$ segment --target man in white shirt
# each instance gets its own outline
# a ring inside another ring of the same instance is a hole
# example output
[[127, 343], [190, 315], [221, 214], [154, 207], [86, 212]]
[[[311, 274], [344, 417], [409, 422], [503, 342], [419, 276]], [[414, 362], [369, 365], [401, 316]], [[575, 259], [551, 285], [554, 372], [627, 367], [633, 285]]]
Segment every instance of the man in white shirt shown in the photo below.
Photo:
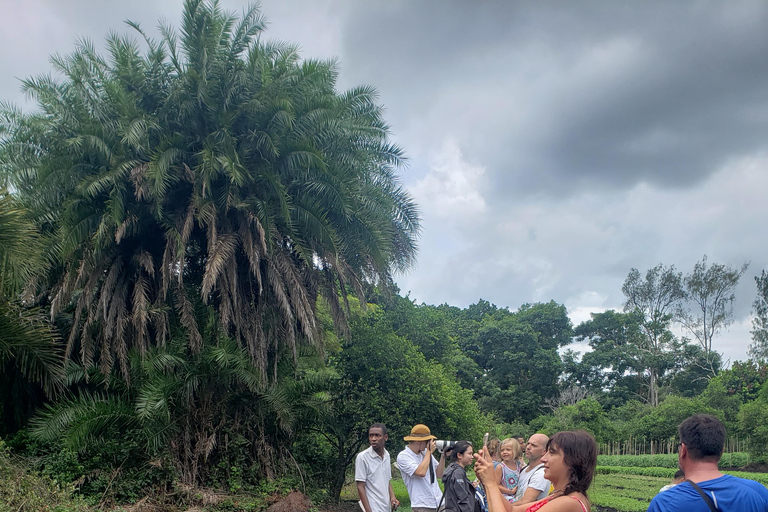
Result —
[[515, 501], [511, 503], [506, 507], [509, 512], [523, 512], [532, 503], [546, 497], [549, 493], [551, 483], [543, 477], [544, 471], [544, 467], [541, 459], [546, 451], [546, 446], [549, 440], [548, 436], [541, 434], [534, 434], [529, 438], [526, 448], [526, 454], [529, 464], [521, 471]]
[[393, 509], [397, 509], [400, 503], [395, 497], [391, 483], [391, 469], [390, 456], [385, 448], [385, 444], [388, 439], [386, 426], [380, 423], [376, 423], [370, 426], [368, 436], [370, 447], [357, 455], [355, 462], [355, 479], [360, 500], [359, 504], [364, 512], [389, 512]]
[[441, 454], [439, 464], [432, 454], [436, 447], [434, 441], [436, 437], [432, 435], [428, 427], [422, 424], [418, 424], [413, 427], [409, 436], [404, 437], [404, 441], [409, 441], [408, 446], [398, 454], [397, 463], [410, 497], [412, 512], [436, 512], [442, 497], [442, 492], [438, 483], [442, 477], [445, 466], [445, 455]]

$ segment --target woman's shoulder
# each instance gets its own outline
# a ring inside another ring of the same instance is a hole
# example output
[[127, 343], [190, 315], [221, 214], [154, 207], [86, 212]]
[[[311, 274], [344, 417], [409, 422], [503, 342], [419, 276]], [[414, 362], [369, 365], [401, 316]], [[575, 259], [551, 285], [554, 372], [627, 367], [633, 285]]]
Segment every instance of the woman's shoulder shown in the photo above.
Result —
[[552, 499], [540, 508], [541, 512], [590, 512], [591, 507], [586, 497], [580, 493], [571, 493], [571, 494]]

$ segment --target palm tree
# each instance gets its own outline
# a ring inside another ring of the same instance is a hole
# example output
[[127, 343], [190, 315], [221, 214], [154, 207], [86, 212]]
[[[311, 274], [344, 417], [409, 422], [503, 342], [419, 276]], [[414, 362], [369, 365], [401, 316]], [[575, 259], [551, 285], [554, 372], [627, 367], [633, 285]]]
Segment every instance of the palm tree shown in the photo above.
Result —
[[328, 393], [336, 378], [329, 370], [311, 371], [262, 387], [259, 371], [253, 364], [247, 350], [230, 339], [222, 338], [215, 344], [206, 344], [200, 352], [190, 356], [183, 338], [173, 338], [166, 346], [151, 348], [143, 355], [136, 349], [131, 351], [130, 378], [131, 386], [126, 386], [120, 374], [108, 376], [72, 363], [68, 365], [67, 378], [72, 390], [54, 403], [46, 405], [42, 412], [33, 419], [32, 431], [37, 438], [46, 441], [61, 440], [66, 447], [79, 452], [90, 450], [117, 433], [132, 439], [144, 439], [144, 445], [130, 457], [140, 464], [164, 454], [172, 455], [181, 481], [188, 485], [207, 483], [211, 469], [233, 454], [224, 446], [226, 437], [239, 436], [247, 441], [238, 451], [247, 450], [250, 461], [256, 461], [265, 476], [274, 476], [273, 458], [282, 459], [282, 466], [295, 465], [287, 444], [297, 433], [326, 414], [329, 400]]
[[299, 343], [319, 344], [315, 305], [320, 294], [328, 300], [338, 327], [345, 329], [343, 302], [349, 289], [362, 293], [364, 283], [380, 280], [412, 264], [420, 222], [416, 208], [394, 174], [403, 161], [402, 151], [388, 141], [388, 131], [373, 89], [365, 86], [337, 94], [335, 64], [325, 61], [301, 61], [294, 47], [260, 42], [264, 22], [254, 5], [240, 18], [223, 12], [216, 1], [188, 0], [185, 5], [180, 34], [164, 26], [162, 41], [146, 38], [138, 25], [131, 24], [144, 38], [148, 50], [142, 55], [137, 44], [125, 36], [108, 38], [109, 60], [98, 56], [89, 42], [81, 42], [73, 54], [52, 59], [63, 81], [46, 76], [26, 80], [24, 89], [39, 102], [40, 113], [25, 116], [6, 107], [5, 139], [0, 160], [17, 191], [36, 212], [38, 222], [56, 238], [55, 267], [51, 274], [51, 317], [72, 312], [65, 354], [108, 374], [116, 363], [128, 378], [129, 351], [134, 347], [142, 353], [167, 342], [174, 327], [183, 326], [191, 351], [202, 351], [204, 335], [195, 319], [193, 304], [198, 298], [218, 316], [224, 333], [246, 348], [261, 374], [262, 384], [275, 380], [283, 348], [295, 358]]
[[[96, 437], [119, 423], [146, 433], [148, 454], [156, 447], [169, 447], [187, 482], [202, 480], [225, 425], [247, 416], [242, 426], [253, 430], [252, 446], [262, 448], [264, 474], [269, 475], [288, 443], [287, 432], [322, 408], [322, 377], [310, 395], [300, 392], [310, 381], [293, 376], [301, 348], [323, 353], [316, 304], [324, 299], [340, 333], [346, 330], [347, 294], [377, 282], [388, 282], [393, 271], [407, 269], [414, 259], [420, 219], [414, 203], [395, 175], [404, 162], [401, 149], [391, 143], [374, 88], [362, 87], [337, 93], [335, 63], [301, 59], [293, 46], [261, 42], [264, 21], [254, 5], [239, 18], [222, 11], [216, 1], [187, 0], [179, 33], [163, 25], [161, 40], [147, 38], [139, 25], [131, 23], [147, 47], [144, 53], [130, 37], [110, 36], [106, 59], [84, 40], [71, 55], [52, 58], [60, 80], [45, 75], [24, 81], [25, 91], [37, 101], [39, 112], [24, 114], [10, 106], [0, 108], [0, 177], [6, 176], [17, 197], [32, 211], [39, 230], [51, 239], [50, 264], [39, 283], [37, 298], [64, 335], [65, 357], [86, 379], [41, 417], [37, 432], [62, 436], [74, 447], [89, 430]], [[248, 357], [240, 375], [231, 377], [209, 359], [217, 350]], [[159, 358], [175, 362], [153, 381], [142, 368]], [[164, 408], [168, 397], [184, 397], [185, 407]], [[239, 410], [228, 400], [234, 388], [240, 393]]]
[[63, 367], [53, 334], [38, 310], [26, 307], [21, 297], [26, 284], [34, 279], [36, 274], [42, 267], [40, 256], [42, 244], [34, 223], [29, 219], [27, 213], [7, 192], [0, 190], [0, 367], [2, 371], [0, 378], [0, 389], [2, 430], [13, 431], [22, 426], [38, 401], [39, 389], [50, 395], [63, 375]]

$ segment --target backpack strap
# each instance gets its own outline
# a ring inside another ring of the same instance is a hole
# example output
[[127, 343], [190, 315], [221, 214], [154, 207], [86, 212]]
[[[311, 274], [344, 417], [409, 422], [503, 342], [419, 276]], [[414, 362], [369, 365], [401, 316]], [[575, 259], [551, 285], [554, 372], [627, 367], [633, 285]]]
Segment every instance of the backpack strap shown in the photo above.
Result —
[[687, 479], [683, 482], [688, 482], [698, 493], [706, 503], [711, 512], [719, 512], [713, 501], [711, 497], [702, 490], [697, 484], [690, 480]]

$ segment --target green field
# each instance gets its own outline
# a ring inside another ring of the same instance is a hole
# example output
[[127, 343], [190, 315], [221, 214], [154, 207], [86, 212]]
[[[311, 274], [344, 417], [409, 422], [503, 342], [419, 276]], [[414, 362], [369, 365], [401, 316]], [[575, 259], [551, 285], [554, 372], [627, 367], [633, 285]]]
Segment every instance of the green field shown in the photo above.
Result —
[[[650, 502], [662, 486], [670, 482], [675, 469], [667, 467], [644, 466], [643, 463], [649, 464], [654, 459], [637, 457], [634, 461], [626, 456], [619, 460], [608, 462], [634, 463], [626, 466], [602, 465], [598, 466], [596, 475], [589, 493], [589, 498], [594, 506], [593, 511], [598, 512], [605, 509], [611, 509], [621, 512], [645, 512]], [[411, 512], [410, 502], [405, 486], [398, 473], [394, 471], [392, 484], [396, 496], [401, 502], [400, 512]], [[755, 473], [726, 471], [726, 473], [760, 482], [764, 485], [768, 485], [768, 473]], [[353, 483], [343, 488], [342, 500], [357, 500], [356, 488]], [[601, 458], [600, 464], [608, 461]]]
[[[598, 466], [598, 471], [589, 494], [592, 503], [598, 507], [607, 507], [622, 512], [644, 512], [661, 487], [669, 483], [675, 470], [670, 468], [650, 467], [634, 466], [636, 467]], [[761, 482], [764, 485], [768, 484], [768, 474], [730, 471], [724, 473]]]

